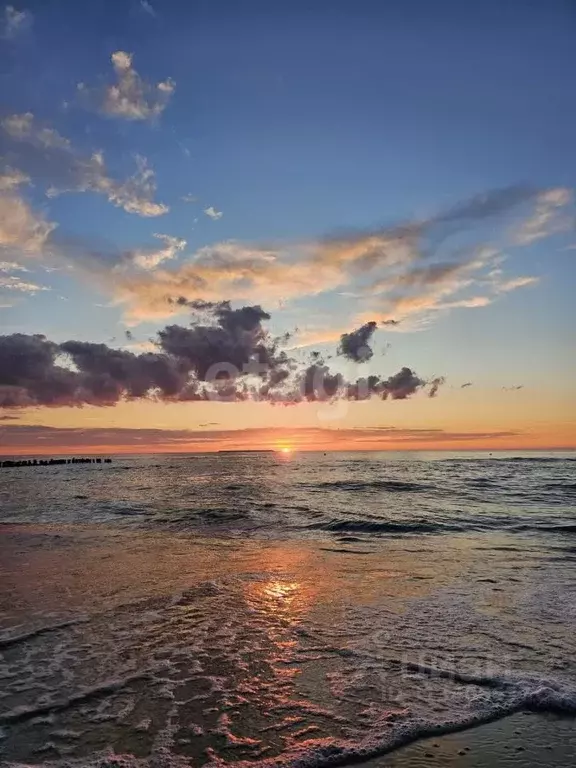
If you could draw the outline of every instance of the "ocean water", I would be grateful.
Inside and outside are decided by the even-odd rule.
[[[330,766],[375,758],[422,737],[455,731],[524,711],[572,719],[576,713],[576,454],[364,453],[304,454],[244,454],[117,457],[112,464],[0,469],[0,763],[154,766]]]

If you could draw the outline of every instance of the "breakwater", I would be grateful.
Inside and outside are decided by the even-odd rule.
[[[31,467],[59,466],[73,464],[100,464],[104,463],[108,464],[113,462],[111,458],[91,457],[74,457],[70,458],[31,459],[7,460],[0,460],[0,468]]]

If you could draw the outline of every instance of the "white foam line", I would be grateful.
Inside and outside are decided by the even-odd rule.
[[[88,622],[90,619],[87,617],[80,617],[80,618],[63,621],[55,624],[43,626],[25,633],[11,636],[0,636],[0,648],[6,648],[16,644],[30,640],[42,635],[60,630],[72,626]]]

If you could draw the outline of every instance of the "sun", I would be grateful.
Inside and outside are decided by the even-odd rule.
[[[283,446],[278,449],[280,453],[286,454],[290,454],[293,452],[293,448],[289,446]]]

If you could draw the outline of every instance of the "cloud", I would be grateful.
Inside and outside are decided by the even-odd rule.
[[[370,321],[350,333],[346,333],[341,336],[338,354],[354,362],[365,362],[373,357],[373,351],[369,345],[371,339],[377,327],[377,322]]]
[[[156,190],[155,176],[144,157],[135,155],[136,172],[130,177],[122,181],[113,178],[107,170],[103,153],[95,152],[89,156],[83,155],[73,148],[70,141],[54,129],[43,126],[29,113],[10,115],[1,121],[1,126],[8,139],[7,160],[22,170],[17,172],[21,181],[31,179],[47,184],[47,195],[51,197],[66,192],[91,192],[105,196],[109,202],[127,212],[146,217],[154,217],[165,214],[169,210],[167,206],[153,201]],[[13,180],[5,183],[14,186],[14,173],[8,165],[2,178]]]
[[[28,272],[29,270],[25,267],[15,262],[0,261],[0,273],[21,272]]]
[[[504,386],[501,388],[505,391],[518,391],[524,388],[524,385],[513,385],[511,386]]]
[[[459,432],[440,429],[383,427],[334,429],[311,427],[297,427],[293,429],[265,428],[254,428],[230,430],[206,430],[99,427],[94,428],[54,427],[39,425],[8,424],[0,427],[0,436],[3,446],[20,451],[38,452],[39,448],[51,450],[100,448],[100,450],[145,448],[151,452],[161,449],[169,451],[202,450],[211,451],[229,448],[239,450],[258,447],[264,449],[276,448],[284,439],[299,449],[323,447],[330,448],[341,446],[371,449],[378,445],[402,448],[446,444],[459,444],[476,441],[499,440],[517,436],[521,433],[510,431]]]
[[[407,366],[388,378],[375,375],[348,382],[340,373],[331,371],[317,355],[312,364],[304,364],[289,356],[281,347],[286,339],[273,337],[261,324],[271,317],[258,305],[232,308],[228,301],[218,302],[188,302],[189,308],[197,314],[190,326],[170,325],[159,331],[156,350],[139,354],[97,343],[72,340],[57,344],[40,335],[13,334],[0,337],[0,407],[11,408],[40,406],[113,405],[125,399],[149,398],[171,401],[236,401],[253,400],[282,404],[366,399],[370,397],[406,399],[424,387],[426,382]]]
[[[12,39],[16,37],[24,31],[29,28],[32,23],[32,15],[29,11],[23,10],[17,10],[13,5],[7,5],[4,9],[3,17],[0,23],[1,37]]]
[[[0,252],[8,250],[36,255],[41,252],[50,234],[56,228],[54,223],[46,221],[42,214],[35,213],[20,194],[18,188],[29,181],[28,176],[20,171],[7,166],[0,175]],[[1,271],[25,271],[25,268],[12,262],[1,261]]]
[[[149,15],[153,17],[156,17],[156,12],[152,5],[146,0],[140,0],[140,6],[143,11]]]
[[[81,82],[78,86],[79,91],[88,95],[89,99],[94,99],[100,112],[108,116],[131,121],[142,120],[151,120],[159,117],[167,106],[175,90],[176,84],[171,78],[155,83],[150,83],[142,79],[132,65],[132,54],[124,51],[118,50],[111,55],[111,61],[116,77],[116,83],[101,89],[91,89]],[[153,10],[147,3],[148,9]]]
[[[433,378],[429,383],[428,381],[429,387],[428,396],[431,398],[437,397],[436,396],[440,387],[440,386],[444,385],[446,381],[445,377],[441,376]]]
[[[465,382],[459,387],[462,389],[467,388],[473,386],[473,382]]]
[[[355,315],[347,327],[374,322],[404,331],[427,326],[436,315],[454,310],[486,307],[509,292],[535,282],[534,276],[504,277],[501,266],[505,257],[497,246],[486,240],[483,228],[487,228],[492,239],[500,218],[541,199],[542,191],[514,187],[482,195],[424,220],[416,220],[368,232],[360,231],[316,240],[282,243],[248,243],[225,241],[202,247],[171,265],[184,248],[183,241],[164,234],[162,247],[138,247],[122,253],[93,247],[88,243],[66,243],[64,236],[49,239],[52,248],[59,251],[59,257],[111,294],[113,303],[123,307],[125,322],[132,324],[172,316],[186,310],[187,303],[201,300],[218,303],[224,296],[235,301],[258,303],[264,295],[269,303],[281,304],[349,287],[354,299]],[[39,128],[27,114],[11,124],[11,134],[25,138],[27,149],[43,146],[42,159],[59,157],[63,162],[41,170],[63,188],[94,189],[131,211],[131,200],[135,195],[143,215],[155,215],[159,210],[146,211],[146,206],[159,206],[153,202],[153,175],[141,159],[139,175],[133,184],[113,182],[106,172],[101,155],[79,164],[77,153],[66,147],[59,136]],[[336,330],[301,328],[298,344],[333,340]],[[11,163],[27,175],[34,176],[29,164]]]
[[[138,322],[145,319],[169,317],[181,310],[183,305],[174,304],[174,298],[182,297],[188,300],[202,299],[216,301],[226,296],[236,300],[258,301],[264,294],[269,302],[297,297],[314,295],[339,284],[343,277],[331,264],[319,265],[309,260],[291,259],[288,251],[265,246],[253,246],[228,241],[198,249],[191,260],[172,270],[158,268],[153,275],[129,274],[114,278],[113,289],[116,300],[127,307],[127,319],[131,322]]]
[[[0,291],[4,290],[30,294],[34,294],[41,291],[46,291],[50,290],[48,287],[39,285],[29,281],[22,280],[20,277],[12,275],[4,275],[0,274]]]
[[[491,237],[498,219],[537,199],[541,191],[515,187],[474,198],[426,220],[408,222],[374,231],[348,233],[319,240],[276,244],[226,241],[203,247],[174,269],[158,269],[151,278],[142,275],[128,276],[114,285],[116,300],[126,306],[128,320],[132,322],[169,316],[179,310],[170,298],[218,300],[224,296],[241,301],[258,301],[263,294],[270,301],[282,302],[312,296],[350,286],[361,311],[356,318],[360,325],[370,321],[391,324],[402,323],[401,330],[408,330],[431,321],[434,314],[454,309],[487,306],[506,290],[498,290],[498,281],[488,275],[505,259],[499,248],[483,239],[477,228],[488,224]],[[513,287],[528,284],[517,280]],[[314,333],[303,327],[302,334]],[[512,276],[507,285],[512,290]],[[468,245],[461,244],[465,235]]]
[[[419,389],[425,385],[425,382],[419,377],[408,367],[403,367],[400,372],[389,378],[383,384],[385,393],[390,395],[393,399],[405,399],[416,393]]]
[[[181,197],[181,201],[192,204],[196,203],[200,200],[195,196],[191,194],[186,194]]]
[[[131,252],[129,256],[132,263],[141,269],[151,271],[155,269],[163,262],[176,258],[181,251],[185,248],[186,244],[185,240],[174,237],[164,234],[154,234],[154,237],[160,240],[165,246],[157,249],[150,249],[146,250],[142,249]]]
[[[496,290],[499,292],[508,292],[516,289],[522,287],[533,285],[539,282],[540,278],[533,276],[520,276],[501,282],[496,285]]]
[[[30,181],[29,177],[17,170],[7,167],[1,175],[0,173],[0,192],[12,191],[19,186]]]
[[[223,212],[219,211],[212,206],[208,206],[207,208],[203,209],[204,213],[210,218],[214,221],[221,219],[223,215]]]
[[[513,233],[513,242],[522,245],[528,245],[550,235],[570,228],[570,221],[560,215],[562,211],[572,200],[572,194],[571,190],[559,187],[542,191],[536,198],[536,206],[532,215],[521,223]]]
[[[4,249],[30,255],[36,255],[40,254],[47,241],[49,236],[56,226],[54,223],[47,221],[41,214],[33,212],[29,205],[19,194],[9,191],[0,193],[0,253]]]

